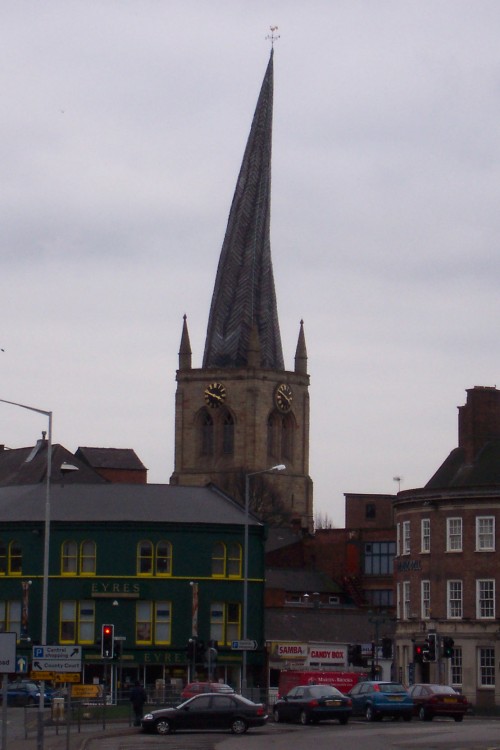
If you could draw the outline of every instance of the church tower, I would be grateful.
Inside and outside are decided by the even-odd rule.
[[[309,385],[304,327],[300,324],[293,370],[285,370],[279,325],[270,246],[271,160],[273,103],[273,53],[272,49],[257,104],[232,203],[216,276],[210,312],[202,368],[192,368],[192,357],[186,315],[183,323],[177,377],[175,424],[175,467],[170,483],[183,485],[204,485],[211,482],[240,500],[244,500],[246,475],[250,474],[251,507],[271,523],[297,525],[304,529],[313,528],[312,482],[309,476]],[[266,472],[269,468],[281,464],[287,467],[281,471]]]

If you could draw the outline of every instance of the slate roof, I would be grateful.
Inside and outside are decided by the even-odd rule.
[[[92,468],[144,471],[146,468],[133,449],[107,448],[85,447],[79,447],[75,453],[76,457],[81,459]]]
[[[260,348],[260,366],[283,371],[284,367],[270,248],[271,156],[272,142],[273,90],[273,51],[271,54],[262,85],[233,198],[217,271],[208,324],[203,363],[203,368],[233,368],[246,366],[251,337],[257,329]]]
[[[465,452],[463,448],[454,449],[425,486],[426,489],[437,489],[482,486],[500,486],[500,438],[488,442],[477,455],[472,463],[465,463]]]
[[[47,465],[47,440],[39,440],[36,446],[9,450],[5,449],[0,452],[0,486],[36,484],[44,481],[46,477]],[[94,470],[61,445],[55,443],[52,447],[52,459],[51,482],[68,484],[79,483],[87,483],[98,484],[106,482]],[[79,470],[66,474],[61,473],[61,466],[64,462],[77,467]]]
[[[117,523],[123,522],[140,523],[144,522],[200,524],[226,524],[245,525],[245,510],[235,501],[212,485],[205,487],[183,487],[171,485],[155,484],[144,485],[103,483],[95,484],[52,485],[50,491],[50,514],[52,522]],[[42,522],[45,517],[45,483],[20,486],[0,487],[0,523],[17,522]],[[256,518],[250,515],[249,526],[263,526]]]

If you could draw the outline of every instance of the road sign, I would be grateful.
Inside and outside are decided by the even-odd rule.
[[[60,673],[49,671],[32,671],[30,675],[32,679],[38,680],[49,681],[61,682],[66,683],[79,683],[81,679],[80,673]]]
[[[99,685],[73,685],[71,688],[71,696],[74,698],[97,698],[99,695],[100,689]]]
[[[81,671],[81,646],[33,646],[32,671],[37,672],[43,671],[62,672],[77,672]]]
[[[26,673],[28,669],[28,659],[22,655],[18,655],[16,658],[16,673]]]
[[[241,640],[233,641],[231,645],[232,650],[249,651],[256,650],[258,646],[257,641],[246,639]]]
[[[14,672],[16,668],[16,639],[17,637],[15,632],[6,632],[4,633],[0,633],[0,672],[5,673]]]

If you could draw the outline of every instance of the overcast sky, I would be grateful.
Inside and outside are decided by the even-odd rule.
[[[4,0],[0,12],[1,162],[0,397],[54,412],[54,440],[73,451],[79,446],[133,447],[148,468],[150,482],[168,482],[173,466],[175,376],[183,315],[187,314],[195,368],[201,364],[213,284],[233,192],[270,49],[269,26],[278,25],[274,64],[275,78],[271,242],[285,365],[292,370],[300,319],[304,318],[311,379],[310,473],[314,481],[315,510],[344,525],[344,492],[395,492],[399,475],[402,490],[424,485],[457,442],[457,407],[465,402],[467,387],[499,384],[500,92],[500,1],[489,0]],[[0,442],[12,448],[33,444],[46,424],[44,417],[0,403]]]

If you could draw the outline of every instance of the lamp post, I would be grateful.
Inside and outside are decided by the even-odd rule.
[[[46,646],[47,636],[48,598],[49,564],[50,536],[50,482],[52,463],[52,411],[43,410],[23,404],[3,399],[0,399],[0,402],[12,405],[47,416],[48,422],[47,465],[45,503],[44,536],[43,571],[41,624],[41,644]],[[37,746],[38,750],[43,750],[44,744],[44,693],[45,684],[42,680],[41,685],[38,716],[37,733]]]
[[[248,575],[249,553],[249,516],[250,494],[250,478],[254,476],[268,473],[276,471],[282,471],[286,469],[285,464],[279,464],[266,469],[245,474],[245,512],[244,539],[243,562],[244,560],[243,579],[243,640],[247,640],[248,634]],[[247,689],[247,652],[244,648],[242,662],[242,694]]]
[[[378,613],[374,613],[370,610],[368,611],[369,616],[368,621],[375,626],[375,640],[372,649],[371,679],[375,680],[378,673],[378,655],[379,633],[379,627],[386,622],[387,619],[385,610]]]

